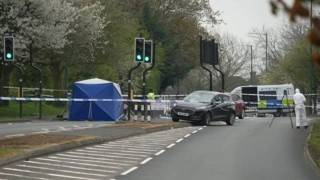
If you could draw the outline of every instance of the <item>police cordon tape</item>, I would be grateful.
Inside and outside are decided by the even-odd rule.
[[[13,97],[0,97],[0,100],[5,101],[32,101],[36,102],[40,101],[55,102],[138,102],[153,103],[157,102],[162,103],[160,102],[164,103],[179,102],[179,100],[160,100],[162,99],[156,100],[150,100],[132,99],[89,99],[71,98],[31,98]]]
[[[177,103],[183,101],[181,100],[165,100],[159,99],[155,100],[141,99],[90,99],[70,98],[31,98],[11,97],[0,97],[0,101],[14,101],[33,102],[37,102],[41,101],[46,102],[127,102],[146,103],[173,103],[171,104]],[[278,106],[282,106],[285,108],[289,108],[287,107],[289,106],[278,103],[270,103],[262,102],[258,103],[254,102],[243,102],[247,105],[261,105]],[[313,108],[315,106],[304,106],[309,108]],[[290,108],[294,108],[294,105],[291,105]]]

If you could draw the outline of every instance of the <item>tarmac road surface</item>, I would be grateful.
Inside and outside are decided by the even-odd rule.
[[[205,128],[194,136],[185,140],[173,148],[167,151],[160,156],[155,158],[147,164],[140,166],[129,174],[117,177],[117,180],[218,180],[315,180],[320,179],[304,154],[304,147],[306,138],[308,133],[304,130],[291,129],[289,118],[276,118],[270,129],[268,126],[271,118],[246,118],[243,120],[238,120],[236,124],[232,127],[217,124]]]

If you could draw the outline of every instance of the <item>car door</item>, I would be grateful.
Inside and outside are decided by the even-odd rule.
[[[223,103],[223,99],[222,95],[216,95],[213,99],[213,105],[214,103],[212,111],[213,116],[213,120],[219,120],[223,118],[223,108],[222,110]]]
[[[232,106],[232,104],[230,96],[224,94],[222,95],[223,103],[221,105],[221,118],[226,119],[228,119],[229,118]]]

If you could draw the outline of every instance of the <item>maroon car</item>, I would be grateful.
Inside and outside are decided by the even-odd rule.
[[[235,94],[231,94],[232,101],[236,104],[235,105],[236,116],[240,118],[238,119],[243,119],[245,115],[245,102],[241,99],[239,95]]]

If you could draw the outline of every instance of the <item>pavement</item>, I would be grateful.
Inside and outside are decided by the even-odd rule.
[[[26,150],[12,157],[0,159],[0,166],[2,166],[18,161],[48,154],[67,150],[79,147],[91,145],[124,138],[143,134],[165,130],[170,129],[191,126],[187,123],[173,123],[169,121],[157,121],[152,123],[142,122],[131,123],[127,122],[118,124],[114,123],[98,123],[92,126],[87,126],[88,124],[94,122],[82,122],[78,122],[79,125],[74,126],[73,124],[77,122],[65,122],[64,126],[70,126],[74,128],[59,128],[55,130],[49,131],[35,131],[35,133],[28,131],[29,133],[13,135],[9,136],[5,135],[0,138],[25,138],[37,134],[56,135],[70,137],[78,136],[81,137],[77,140],[66,142],[49,144],[42,147],[37,147]],[[8,127],[15,126],[19,127],[27,125],[31,126],[34,124],[36,124],[43,128],[42,124],[43,125],[47,123],[43,122],[36,122],[29,124],[23,123],[11,124],[7,124],[4,126]],[[51,122],[50,127],[63,126],[62,122]],[[1,124],[0,128],[7,129]],[[21,130],[30,130],[28,127]],[[30,129],[35,130],[34,127]],[[13,131],[7,130],[11,132]]]

